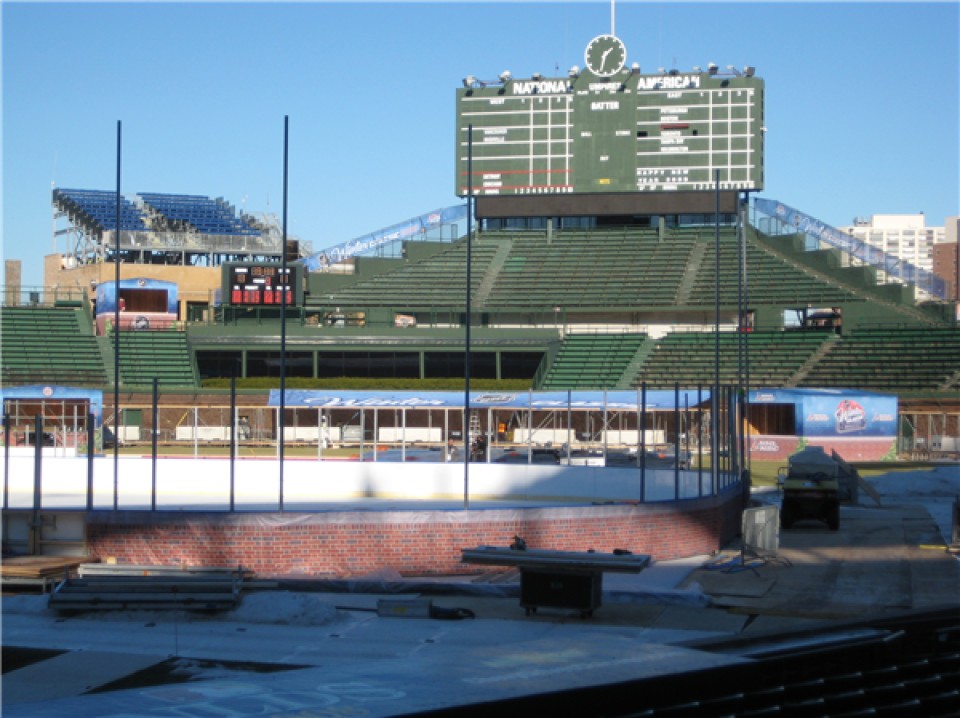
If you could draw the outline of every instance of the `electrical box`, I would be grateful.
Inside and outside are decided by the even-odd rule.
[[[529,615],[539,607],[564,608],[578,610],[585,616],[591,615],[594,610],[601,605],[602,583],[602,572],[590,571],[533,570],[525,568],[521,572],[521,605]]]

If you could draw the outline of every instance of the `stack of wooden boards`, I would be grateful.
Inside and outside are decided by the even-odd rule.
[[[28,585],[39,586],[44,593],[57,582],[75,572],[86,559],[82,557],[56,556],[14,556],[3,558],[0,570],[0,576],[4,585]]]

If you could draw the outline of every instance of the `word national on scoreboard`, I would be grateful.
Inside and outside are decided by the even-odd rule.
[[[483,82],[469,76],[457,91],[456,195],[515,195],[726,190],[750,191],[763,189],[764,85],[751,68],[721,72],[715,64],[688,73],[672,70],[650,75],[626,66],[626,49],[615,35],[600,35],[587,44],[584,69],[571,68],[568,77],[517,79],[504,72],[496,82]]]

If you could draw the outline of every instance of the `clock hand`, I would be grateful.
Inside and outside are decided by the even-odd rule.
[[[601,61],[599,67],[602,70],[606,62],[607,57],[614,48],[609,46],[601,55]]]

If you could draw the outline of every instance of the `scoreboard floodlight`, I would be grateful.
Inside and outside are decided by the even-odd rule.
[[[764,83],[752,71],[720,74],[713,68],[686,73],[673,70],[648,75],[627,66],[623,41],[612,35],[600,35],[589,42],[584,55],[585,69],[572,68],[568,77],[521,79],[508,76],[499,84],[472,82],[457,90],[456,135],[456,195],[466,197],[471,186],[475,195],[516,195],[727,190],[752,191],[763,189],[764,145]],[[472,178],[468,178],[468,156],[472,156]],[[472,125],[472,142],[467,138]]]
[[[303,300],[302,279],[303,264],[291,263],[284,269],[280,263],[268,262],[224,263],[222,273],[222,293],[225,303],[234,306],[260,306],[279,307],[285,303],[288,307],[300,306]]]

